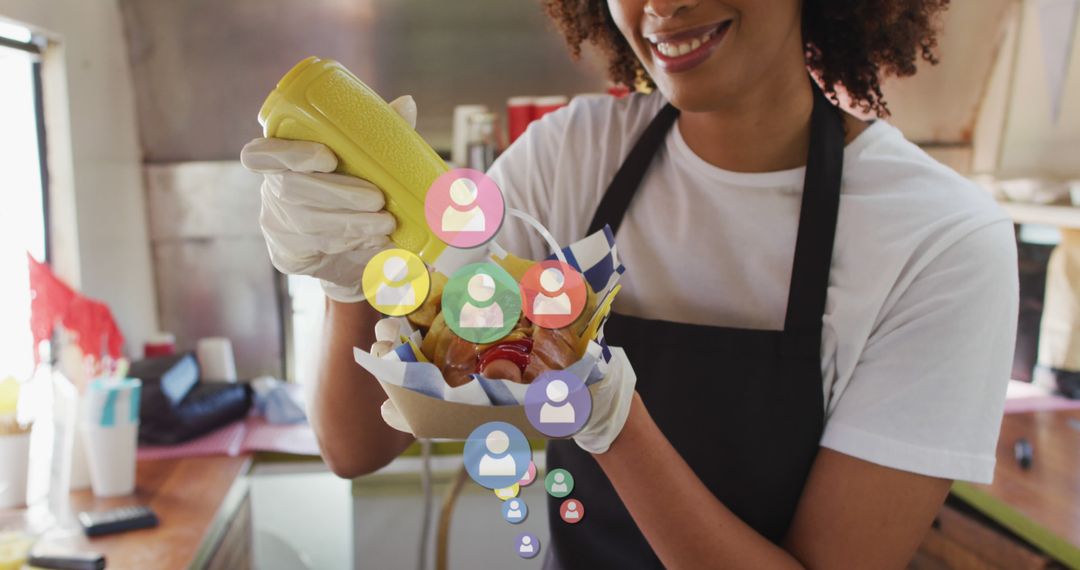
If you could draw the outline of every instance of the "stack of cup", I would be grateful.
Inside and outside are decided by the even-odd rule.
[[[134,492],[141,381],[137,379],[100,378],[91,382],[84,397],[83,421],[80,430],[89,467],[91,487],[95,496],[104,497],[127,495]]]

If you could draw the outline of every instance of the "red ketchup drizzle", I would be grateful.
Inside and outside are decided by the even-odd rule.
[[[523,374],[530,361],[530,356],[533,345],[533,340],[529,338],[517,340],[502,342],[491,347],[486,350],[480,355],[477,366],[477,371],[483,373],[484,368],[490,363],[497,360],[508,360],[517,365]]]

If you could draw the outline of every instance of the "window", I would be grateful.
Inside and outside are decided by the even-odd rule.
[[[326,308],[326,299],[318,280],[307,276],[285,275],[285,282],[288,299],[286,307],[283,312],[286,316],[285,328],[286,346],[285,356],[286,368],[286,377],[290,380],[309,385],[315,380],[318,360],[323,343],[323,327]]]
[[[30,294],[27,270],[27,252],[40,261],[47,261],[46,207],[43,126],[41,103],[39,49],[30,30],[0,22],[0,122],[5,134],[0,139],[0,316],[0,378],[10,375],[26,380],[33,373],[33,351],[30,327]]]

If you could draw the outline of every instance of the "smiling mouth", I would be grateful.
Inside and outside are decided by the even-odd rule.
[[[669,71],[678,71],[695,66],[706,58],[723,38],[734,20],[727,20],[720,23],[679,32],[659,34],[644,34],[645,38],[649,43],[660,64]]]

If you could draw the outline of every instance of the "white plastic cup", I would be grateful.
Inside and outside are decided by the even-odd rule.
[[[141,390],[141,381],[137,379],[100,378],[91,382],[83,398],[79,433],[88,464],[91,489],[96,497],[109,497],[133,494],[135,487],[136,456],[139,420],[139,406]]]
[[[135,488],[136,458],[138,422],[104,426],[84,423],[81,427],[81,433],[89,465],[91,487],[95,497],[109,497],[129,495],[133,493]]]
[[[30,431],[21,433],[0,435],[0,509],[15,508],[26,505],[29,462]]]
[[[207,337],[198,340],[196,347],[196,355],[200,370],[200,378],[205,380],[237,382],[237,374],[233,350],[231,342],[227,337]]]

